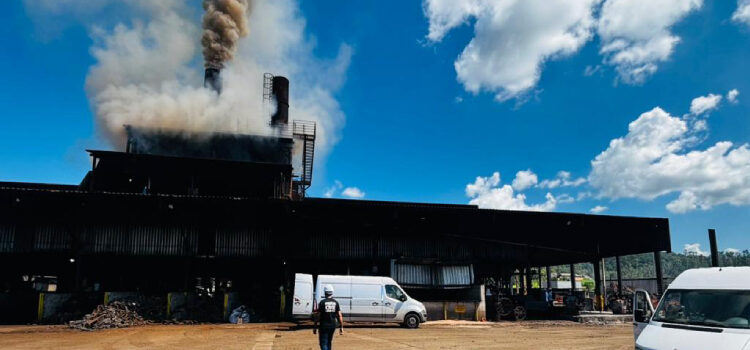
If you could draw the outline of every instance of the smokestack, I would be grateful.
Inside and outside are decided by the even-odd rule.
[[[204,78],[204,88],[209,88],[217,93],[221,93],[221,87],[222,89],[221,83],[220,70],[216,68],[206,68]]]
[[[277,104],[276,112],[271,118],[271,125],[275,126],[280,125],[287,125],[289,119],[288,115],[289,101],[289,81],[286,77],[280,76],[274,76],[272,82],[272,92]]]
[[[715,229],[708,229],[710,245],[711,262],[711,266],[714,267],[719,267],[720,264],[719,259],[718,248]]]

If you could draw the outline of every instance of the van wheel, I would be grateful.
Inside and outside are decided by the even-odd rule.
[[[407,314],[405,317],[404,321],[403,326],[410,329],[415,329],[419,327],[420,321],[419,317],[415,314],[411,313],[413,314]]]

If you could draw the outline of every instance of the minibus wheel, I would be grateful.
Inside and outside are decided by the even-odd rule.
[[[405,316],[404,321],[404,327],[411,329],[415,329],[419,327],[420,321],[419,317],[415,314],[414,313],[410,313]]]

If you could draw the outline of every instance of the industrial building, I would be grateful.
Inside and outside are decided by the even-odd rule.
[[[29,322],[38,317],[39,292],[50,292],[49,285],[54,284],[54,293],[91,296],[98,301],[102,293],[117,292],[158,296],[193,293],[218,299],[230,293],[266,320],[283,319],[285,310],[278,308],[290,294],[296,272],[319,274],[386,275],[394,277],[411,294],[425,301],[459,299],[488,279],[508,281],[513,275],[525,274],[530,288],[531,273],[541,267],[588,262],[598,266],[603,258],[671,250],[668,219],[481,209],[472,205],[462,205],[309,198],[304,191],[311,185],[314,154],[315,124],[288,120],[288,79],[268,76],[265,83],[267,92],[278,104],[270,123],[277,131],[274,135],[188,134],[129,125],[125,152],[91,150],[92,168],[79,185],[0,182],[0,313],[6,322]],[[655,259],[657,278],[661,279],[660,259]],[[602,277],[597,273],[597,291],[602,291]],[[207,72],[207,87],[216,85]]]

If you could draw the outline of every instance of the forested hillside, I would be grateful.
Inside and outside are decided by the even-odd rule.
[[[675,277],[683,271],[691,268],[706,267],[710,267],[710,257],[693,254],[667,253],[669,254],[662,254],[662,265],[665,278],[671,277]],[[625,279],[636,278],[655,278],[653,254],[640,254],[621,257],[622,272]],[[721,266],[750,266],[750,251],[746,250],[739,253],[720,253],[720,262]],[[608,279],[616,278],[616,263],[614,258],[605,259],[606,275]],[[593,277],[593,264],[576,264],[576,273]],[[569,266],[556,266],[551,269],[553,273],[557,272],[564,273],[569,273]]]

